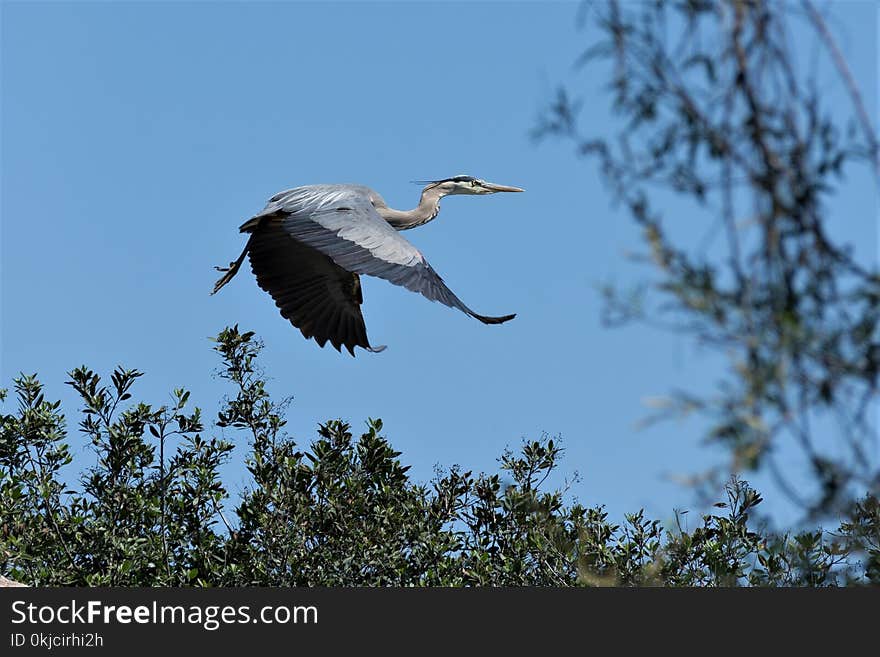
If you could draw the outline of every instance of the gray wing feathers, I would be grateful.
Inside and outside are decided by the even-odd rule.
[[[514,316],[488,317],[477,314],[469,308],[450,290],[417,249],[404,238],[377,213],[370,200],[372,192],[367,187],[339,185],[318,185],[298,188],[280,193],[271,199],[264,210],[241,227],[246,231],[265,216],[280,214],[282,228],[294,239],[321,252],[342,268],[351,272],[379,277],[418,293],[433,301],[438,301],[450,307],[456,308],[485,323],[500,323],[510,319]]]

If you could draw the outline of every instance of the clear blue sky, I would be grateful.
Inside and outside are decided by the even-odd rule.
[[[583,480],[571,490],[584,504],[605,503],[615,518],[643,506],[662,520],[693,501],[690,492],[669,480],[669,475],[694,473],[719,458],[699,444],[699,425],[672,424],[636,431],[645,399],[676,387],[706,389],[715,378],[715,363],[684,339],[643,328],[603,329],[594,284],[604,281],[631,282],[641,275],[623,256],[639,244],[626,212],[615,208],[593,164],[575,158],[566,142],[532,143],[528,134],[559,81],[573,83],[586,94],[586,119],[598,134],[613,129],[601,78],[571,68],[589,36],[576,28],[577,3],[78,3],[4,3],[2,14],[2,387],[19,371],[40,373],[50,397],[64,400],[69,414],[76,408],[64,372],[84,363],[106,376],[119,364],[145,370],[135,396],[160,405],[176,386],[187,386],[210,421],[226,388],[212,373],[219,364],[208,338],[231,323],[256,332],[266,341],[263,363],[276,396],[294,395],[288,426],[293,437],[306,444],[320,421],[341,416],[359,430],[368,416],[384,418],[387,435],[420,481],[431,478],[435,464],[494,471],[499,453],[541,433],[560,435],[567,450],[561,472],[579,471]],[[519,313],[508,325],[488,326],[380,280],[366,280],[364,313],[371,340],[388,351],[351,357],[302,339],[245,271],[217,296],[209,297],[218,266],[230,262],[244,245],[236,227],[278,190],[314,182],[357,182],[376,188],[394,208],[415,206],[420,188],[408,182],[462,173],[526,188],[526,194],[446,198],[439,220],[407,234],[459,296],[479,313]],[[874,115],[876,111],[876,11],[871,3],[839,4],[836,26]],[[876,196],[867,181],[852,181],[835,212],[858,221],[853,231],[863,248],[876,252]],[[224,476],[234,491],[246,484],[242,445]],[[89,456],[70,423],[79,464]],[[766,489],[769,503],[783,510],[779,493]]]

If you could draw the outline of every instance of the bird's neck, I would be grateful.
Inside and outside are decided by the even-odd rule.
[[[440,200],[443,195],[436,187],[423,190],[419,204],[415,209],[403,211],[390,208],[376,208],[381,216],[393,227],[398,231],[410,229],[424,224],[434,219],[440,211]]]

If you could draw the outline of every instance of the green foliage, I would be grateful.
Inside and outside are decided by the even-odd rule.
[[[543,438],[501,455],[499,474],[476,474],[456,468],[440,472],[428,485],[412,481],[397,452],[382,435],[381,420],[369,420],[365,431],[355,439],[348,424],[335,419],[322,424],[307,450],[282,433],[287,401],[273,402],[256,365],[261,343],[234,327],[220,333],[215,348],[224,363],[219,375],[230,382],[234,393],[221,403],[215,427],[248,436],[246,464],[253,480],[230,513],[219,469],[230,457],[234,445],[218,437],[205,438],[199,409],[188,409],[189,392],[177,389],[170,404],[157,407],[131,399],[140,371],[117,368],[108,385],[85,366],[70,372],[70,383],[82,401],[79,437],[95,451],[95,464],[80,475],[78,488],[66,486],[63,469],[71,463],[69,439],[59,402],[47,402],[37,376],[19,376],[13,383],[19,409],[0,416],[0,572],[31,585],[266,586],[364,585],[375,586],[613,586],[819,586],[880,582],[880,502],[873,496],[860,501],[834,534],[819,529],[792,535],[765,532],[749,517],[762,499],[744,480],[730,480],[726,500],[687,531],[682,513],[670,528],[637,512],[615,525],[602,508],[566,503],[565,490],[548,490],[545,483],[558,466],[563,451],[554,439]]]

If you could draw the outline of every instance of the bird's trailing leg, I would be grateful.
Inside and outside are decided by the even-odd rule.
[[[248,252],[250,245],[250,239],[238,259],[230,263],[229,267],[214,267],[218,271],[225,272],[223,276],[216,282],[211,293],[212,295],[216,293],[234,277],[238,271]]]

